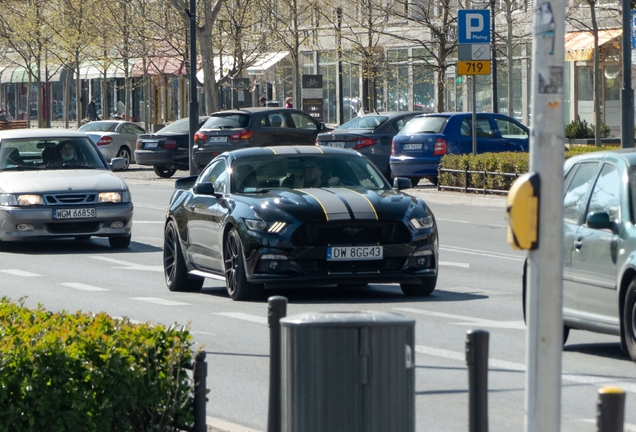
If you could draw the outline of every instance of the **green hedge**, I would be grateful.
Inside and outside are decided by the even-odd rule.
[[[479,174],[468,174],[467,188],[483,189],[485,184],[486,189],[508,191],[515,179],[515,177],[492,174],[484,176],[483,171],[498,173],[522,174],[528,171],[529,165],[529,154],[517,152],[504,152],[500,153],[485,153],[474,156],[470,154],[455,155],[449,154],[442,157],[439,167],[445,169],[479,171]],[[465,187],[466,177],[465,172],[439,172],[439,186]],[[616,150],[617,146],[603,146],[598,148],[594,146],[576,146],[568,149],[565,153],[565,159],[576,155],[595,151]]]
[[[104,314],[60,313],[49,312],[40,305],[34,310],[25,308],[23,299],[16,305],[4,296],[0,301],[0,431],[147,431],[163,431],[174,430],[174,424],[191,425],[194,419],[192,412],[192,376],[183,368],[193,361],[191,333],[187,330],[131,323],[126,319],[118,320]]]

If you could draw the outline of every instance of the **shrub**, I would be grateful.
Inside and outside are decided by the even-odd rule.
[[[565,130],[565,134],[566,138],[573,139],[587,139],[595,137],[595,130],[593,124],[588,124],[585,120],[581,120],[578,115],[572,122],[566,125]],[[601,122],[600,132],[601,138],[605,138],[609,136],[610,130],[609,126]]]
[[[184,367],[193,360],[190,331],[145,324],[133,324],[126,320],[113,319],[105,314],[55,313],[47,311],[40,304],[36,310],[25,309],[22,298],[18,306],[5,297],[0,300],[0,403],[0,431],[116,431],[173,431],[175,423],[189,426],[193,423],[191,378]]]

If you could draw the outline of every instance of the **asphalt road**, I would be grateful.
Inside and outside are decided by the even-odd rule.
[[[127,251],[114,251],[103,238],[86,241],[62,240],[36,244],[13,245],[0,253],[0,295],[16,300],[26,295],[26,305],[34,307],[39,303],[51,310],[106,312],[114,316],[126,316],[136,321],[190,326],[197,343],[207,351],[209,400],[206,411],[219,430],[244,431],[265,431],[267,423],[269,348],[266,302],[232,302],[219,281],[207,280],[201,293],[170,293],[165,286],[162,269],[163,221],[175,178],[187,176],[187,172],[178,172],[173,179],[158,179],[151,170],[134,165],[128,172],[117,173],[130,185],[135,206],[132,245]],[[415,299],[404,297],[398,285],[382,284],[362,289],[329,288],[272,290],[270,294],[288,297],[288,316],[305,312],[366,310],[398,313],[416,320],[416,431],[468,431],[467,373],[464,350],[467,330],[479,328],[490,332],[489,407],[490,430],[494,432],[524,431],[525,365],[525,330],[521,309],[521,272],[524,253],[512,250],[505,241],[504,199],[500,198],[441,193],[423,184],[411,192],[425,197],[436,215],[440,232],[440,275],[437,289],[430,297]],[[627,391],[625,431],[636,431],[636,365],[621,352],[617,338],[574,330],[563,352],[562,430],[569,432],[595,432],[597,390],[604,385],[617,385]]]

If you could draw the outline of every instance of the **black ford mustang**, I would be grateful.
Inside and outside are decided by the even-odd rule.
[[[399,283],[405,295],[429,295],[435,289],[438,269],[438,233],[434,216],[423,200],[403,193],[396,187],[392,189],[382,174],[364,157],[353,151],[327,147],[298,146],[290,147],[250,148],[221,154],[208,164],[198,177],[190,177],[177,180],[165,223],[164,268],[167,286],[172,291],[199,291],[206,277],[224,280],[229,294],[234,301],[258,298],[265,286],[302,286],[357,285],[372,283]],[[411,183],[406,179],[395,179],[395,185],[404,187]]]

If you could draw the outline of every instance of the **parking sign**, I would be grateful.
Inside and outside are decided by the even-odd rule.
[[[485,44],[490,43],[490,10],[486,9],[474,10],[458,10],[458,44],[471,44],[476,43]]]

